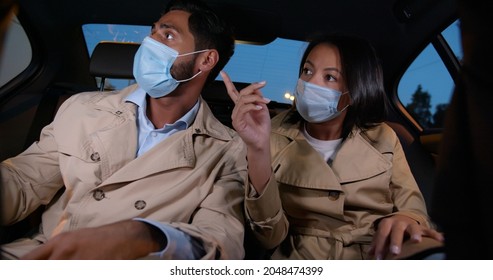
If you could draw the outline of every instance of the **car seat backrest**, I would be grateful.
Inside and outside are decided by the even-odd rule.
[[[410,168],[416,181],[425,200],[427,209],[431,209],[431,205],[433,190],[435,183],[435,174],[434,172],[436,163],[431,154],[423,147],[422,143],[420,143],[419,138],[415,138],[403,125],[397,122],[387,121],[386,123],[395,131],[400,141]]]
[[[89,68],[90,74],[95,77],[101,77],[101,82],[98,89],[104,90],[104,84],[106,78],[124,79],[133,80],[133,67],[134,57],[140,45],[136,43],[110,42],[103,41],[97,44],[91,56]]]

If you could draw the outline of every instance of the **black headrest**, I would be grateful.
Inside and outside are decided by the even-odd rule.
[[[133,74],[133,63],[135,54],[140,45],[136,43],[108,42],[101,42],[95,47],[90,60],[90,74],[96,77],[123,79],[134,79]]]

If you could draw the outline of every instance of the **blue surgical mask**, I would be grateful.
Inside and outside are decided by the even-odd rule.
[[[139,86],[147,92],[151,97],[156,98],[164,97],[176,89],[179,83],[188,81],[194,78],[202,72],[200,71],[189,79],[179,80],[172,77],[170,70],[177,57],[203,52],[208,50],[203,50],[179,55],[177,51],[149,37],[145,37],[134,58],[133,74]]]
[[[307,122],[314,123],[321,123],[335,118],[340,115],[340,113],[346,109],[349,105],[345,106],[340,112],[337,109],[340,97],[348,92],[342,93],[334,89],[320,86],[299,79],[294,93],[296,106],[298,112]]]

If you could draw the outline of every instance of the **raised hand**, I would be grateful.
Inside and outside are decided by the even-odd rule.
[[[266,105],[271,101],[263,96],[260,89],[264,87],[266,83],[264,82],[253,83],[243,89],[239,93],[238,91],[227,74],[222,71],[221,74],[229,96],[235,104],[232,114],[232,123],[234,128],[249,147],[261,148],[260,146],[269,144],[269,138],[271,126],[270,115]]]
[[[248,171],[250,180],[257,193],[262,193],[271,175],[270,152],[270,143],[271,121],[267,105],[271,100],[264,98],[260,90],[265,86],[266,82],[253,83],[243,89],[239,93],[229,77],[225,72],[220,72],[228,92],[228,94],[235,104],[232,114],[232,121],[233,127],[244,141],[247,146]]]

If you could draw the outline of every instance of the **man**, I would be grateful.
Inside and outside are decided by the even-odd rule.
[[[148,258],[183,259],[240,259],[244,256],[243,243],[244,232],[242,208],[243,190],[247,180],[246,151],[242,141],[234,132],[216,120],[200,94],[205,84],[214,79],[234,52],[234,41],[230,32],[223,22],[203,3],[192,0],[178,0],[170,3],[161,18],[154,25],[150,36],[144,40],[135,57],[134,73],[137,83],[114,94],[91,92],[75,95],[62,105],[52,123],[43,129],[40,140],[18,156],[1,163],[2,220],[10,224],[21,220],[40,205],[48,205],[43,214],[41,232],[32,238],[19,240],[2,247],[2,258],[51,259],[125,259]]]

